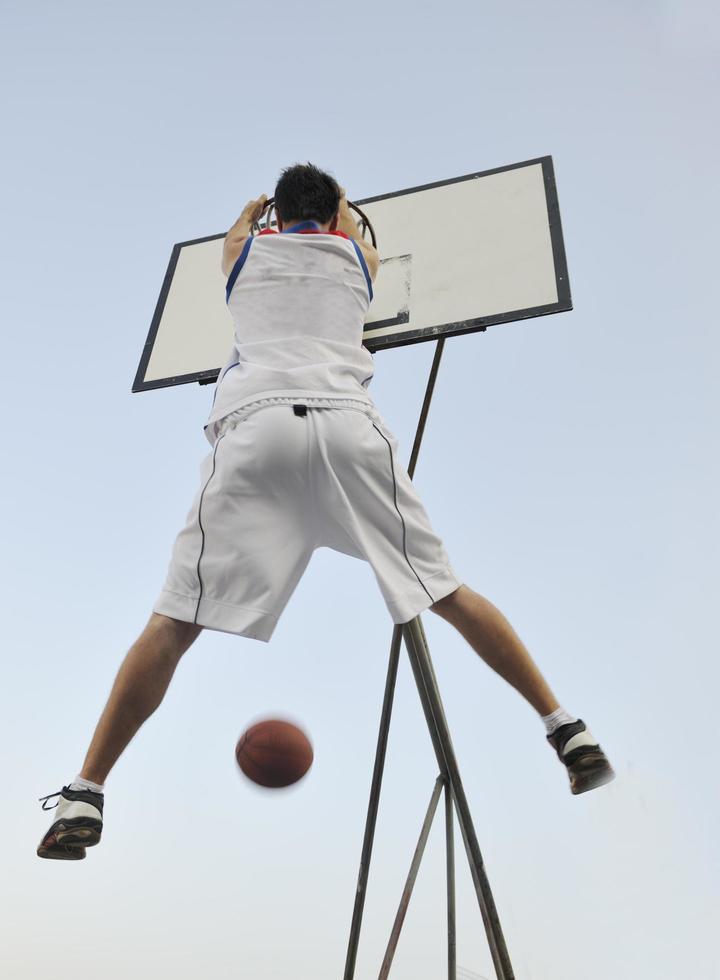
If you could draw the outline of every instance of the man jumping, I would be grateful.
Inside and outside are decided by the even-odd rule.
[[[368,391],[374,360],[361,341],[380,259],[376,250],[363,240],[342,190],[332,177],[308,163],[284,170],[274,191],[278,229],[251,234],[265,207],[266,196],[250,202],[225,238],[222,261],[228,306],[234,320],[234,341],[230,356],[219,376],[205,432],[212,449],[203,462],[200,486],[184,527],[176,538],[166,580],[146,626],[122,663],[78,776],[60,791],[42,799],[44,809],[54,809],[54,820],[36,851],[43,858],[78,860],[101,839],[105,780],[126,746],[162,701],[180,659],[205,627],[268,642],[315,549],[324,546],[369,561],[393,622],[406,623],[428,608],[454,626],[487,664],[518,691],[541,716],[550,743],[566,767],[574,795],[611,781],[614,771],[584,723],[563,709],[511,625],[497,608],[458,579],[398,454],[398,443],[381,418]]]

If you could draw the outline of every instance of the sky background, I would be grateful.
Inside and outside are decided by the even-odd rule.
[[[203,634],[183,660],[165,701],[129,748],[108,780],[104,842],[79,864],[39,861],[34,851],[49,822],[36,800],[74,777],[121,658],[146,623],[197,486],[212,388],[193,385],[138,394],[129,392],[173,244],[229,229],[248,198],[271,190],[282,166],[307,159],[330,169],[355,199],[553,154],[575,311],[448,340],[414,483],[461,579],[501,607],[529,646],[566,708],[587,720],[617,768],[615,784],[575,799],[531,709],[483,665],[453,628],[430,613],[423,617],[476,827],[516,973],[521,980],[669,980],[719,977],[720,813],[716,743],[718,533],[717,266],[720,25],[716,4],[692,2],[570,2],[301,4],[4,2],[0,6],[0,85],[4,147],[0,162],[4,556],[0,762],[4,776],[0,921],[2,974],[13,980],[122,980],[304,976],[332,980],[342,976],[392,624],[368,565],[328,550],[316,552],[269,645],[220,633]],[[403,654],[357,976],[376,977],[437,769],[410,672]],[[297,787],[275,795],[255,790],[236,770],[233,745],[248,723],[266,714],[296,718],[310,733],[317,753],[312,773]],[[434,980],[444,974],[443,822],[436,820],[393,968],[397,980]],[[433,350],[426,344],[378,353],[371,393],[408,458]],[[458,847],[458,963],[483,978],[494,974],[468,872]]]

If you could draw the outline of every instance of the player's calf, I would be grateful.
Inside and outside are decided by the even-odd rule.
[[[500,611],[487,600],[463,584],[461,587],[431,606],[431,610],[455,626],[486,663],[509,683],[537,710],[546,726],[548,740],[567,769],[571,791],[575,795],[594,789],[612,780],[615,775],[602,749],[581,720],[569,714],[559,706],[554,694],[524,645]]]

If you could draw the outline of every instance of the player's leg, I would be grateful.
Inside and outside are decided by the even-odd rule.
[[[99,720],[80,773],[82,778],[98,784],[104,783],[111,769],[140,727],[161,703],[180,659],[203,629],[192,623],[179,621],[153,612],[143,632],[130,649],[119,669],[107,703]]]
[[[456,590],[430,606],[431,610],[453,625],[487,664],[525,698],[541,716],[547,716],[556,711],[560,706],[555,696],[514,629],[502,613],[488,600],[464,584]]]
[[[366,558],[372,566],[394,623],[406,623],[430,607],[456,626],[487,663],[516,688],[541,714],[551,743],[568,770],[573,793],[583,792],[611,779],[613,771],[583,722],[564,711],[509,623],[493,605],[467,587],[456,577],[441,540],[433,529],[420,498],[398,456],[398,443],[377,412],[351,419],[352,412],[314,413],[318,445],[324,447],[316,462],[324,464],[324,479],[319,465],[316,484],[329,546]]]
[[[537,710],[546,726],[549,741],[568,770],[572,793],[578,794],[604,784],[613,778],[614,773],[602,750],[581,719],[573,718],[561,707],[545,679],[524,645],[504,615],[489,601],[464,584],[453,592],[431,605],[430,609],[454,626],[487,664],[516,690]]]
[[[68,860],[82,859],[85,855],[85,847],[99,843],[102,831],[103,809],[103,784],[113,766],[141,726],[161,703],[181,657],[203,629],[193,624],[152,613],[149,622],[126,656],[118,672],[108,700],[99,720],[79,776],[67,787],[45,799],[58,798],[53,821],[36,851],[40,857]]]

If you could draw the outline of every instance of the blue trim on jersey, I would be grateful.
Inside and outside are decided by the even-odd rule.
[[[368,289],[370,299],[372,302],[373,294],[372,282],[364,256],[356,240],[352,239],[349,239],[354,247],[358,257],[362,269],[364,273]]]
[[[228,301],[233,288],[239,274],[247,258],[248,253],[253,240],[252,236],[249,236],[241,252],[232,269],[226,285],[226,302]]]
[[[306,231],[307,230],[316,230],[320,228],[319,223],[312,220],[305,220],[283,230],[281,234]]]

